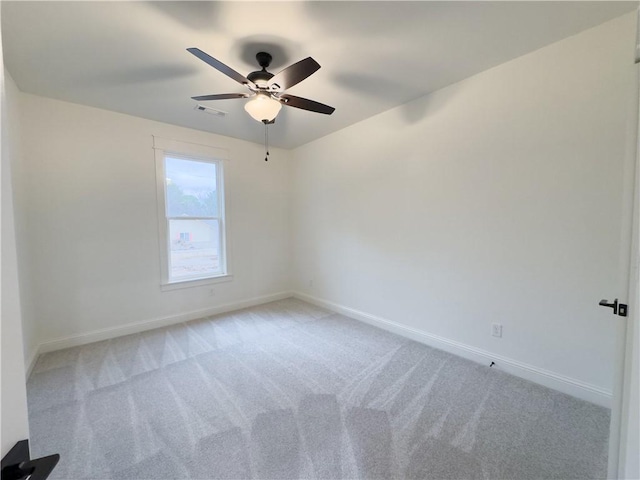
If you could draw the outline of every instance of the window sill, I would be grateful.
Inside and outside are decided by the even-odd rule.
[[[234,276],[230,274],[226,274],[213,277],[201,279],[188,280],[177,282],[163,284],[162,283],[160,287],[162,291],[171,291],[181,289],[203,286],[215,284],[232,281]]]

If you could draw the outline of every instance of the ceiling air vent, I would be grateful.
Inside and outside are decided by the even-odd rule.
[[[228,113],[226,112],[209,107],[198,104],[194,108],[194,109],[205,113],[216,117],[221,118],[225,117]]]

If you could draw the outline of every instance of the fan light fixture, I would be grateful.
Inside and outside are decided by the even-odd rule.
[[[282,107],[281,103],[275,100],[268,95],[263,93],[258,93],[255,97],[246,103],[244,107],[251,117],[260,122],[269,122],[275,119]]]

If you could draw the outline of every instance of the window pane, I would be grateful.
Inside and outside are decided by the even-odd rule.
[[[165,156],[165,176],[167,207],[167,213],[168,217],[192,216],[218,216],[218,194],[216,190],[216,164],[183,159]]]
[[[219,220],[169,220],[170,238],[170,270],[169,275],[171,281],[193,278],[205,277],[221,273]]]

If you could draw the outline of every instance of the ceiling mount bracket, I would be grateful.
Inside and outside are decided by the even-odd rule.
[[[263,70],[267,69],[271,63],[272,59],[272,55],[266,52],[258,52],[256,55],[256,59],[258,63]]]

